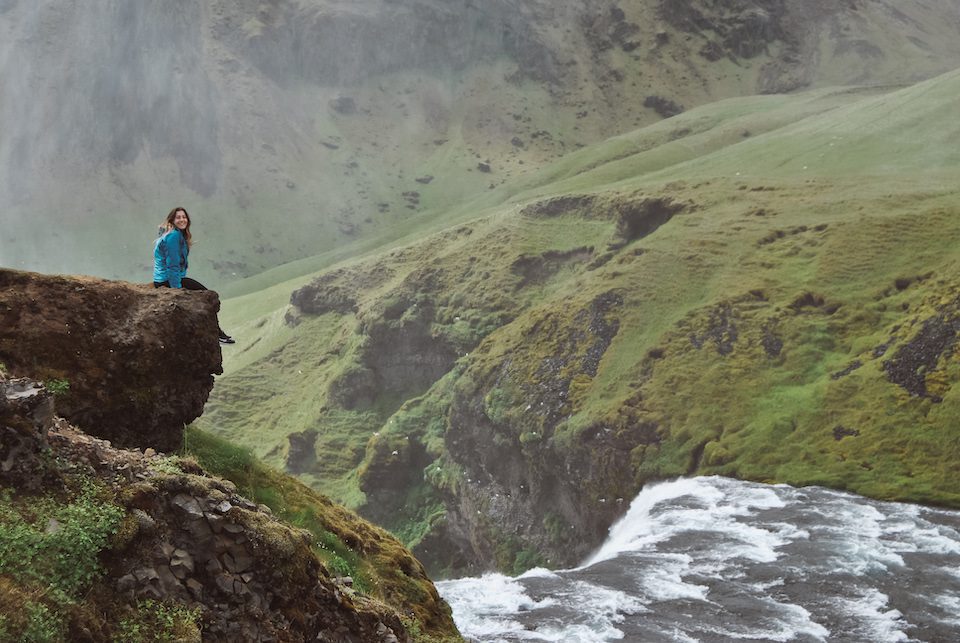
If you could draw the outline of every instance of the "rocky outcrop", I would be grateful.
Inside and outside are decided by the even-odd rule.
[[[124,446],[152,447],[162,451],[177,451],[182,444],[183,427],[201,414],[217,373],[222,373],[220,348],[217,337],[219,301],[216,293],[165,289],[83,277],[50,276],[0,269],[0,360],[12,374],[43,380],[56,395],[58,412],[92,434]]]
[[[554,434],[557,425],[576,411],[583,388],[597,375],[600,362],[619,330],[623,294],[610,290],[570,310],[533,312],[509,347],[497,358],[485,356],[491,345],[482,343],[474,352],[480,360],[461,373],[448,407],[430,411],[445,415],[442,453],[427,451],[417,434],[419,430],[398,419],[398,430],[370,441],[359,479],[368,501],[363,511],[374,518],[389,521],[391,513],[411,513],[419,498],[407,491],[427,485],[447,509],[442,519],[431,519],[430,532],[412,548],[430,567],[478,571],[492,564],[500,569],[517,572],[534,565],[561,566],[576,563],[605,536],[607,527],[625,508],[622,501],[633,493],[629,451],[637,443],[602,426],[584,432],[579,445],[558,446]],[[644,439],[655,439],[655,429],[646,426]]]
[[[312,534],[277,521],[269,509],[240,496],[232,482],[207,476],[195,462],[146,451],[116,449],[104,440],[92,438],[53,414],[53,395],[39,383],[23,379],[7,381],[0,375],[0,454],[4,458],[0,484],[19,498],[32,494],[48,503],[56,498],[61,486],[48,483],[52,476],[68,486],[94,484],[105,507],[120,508],[123,520],[100,555],[103,572],[69,618],[65,632],[69,640],[116,640],[132,617],[146,605],[182,605],[193,633],[179,634],[188,640],[214,640],[277,641],[409,641],[397,613],[383,604],[353,592],[348,581],[333,578],[311,550]],[[6,613],[5,627],[16,626],[16,618]],[[46,531],[62,529],[53,520]],[[3,590],[5,596],[13,591],[8,583]]]
[[[516,6],[499,0],[478,4],[463,0],[438,5],[417,0],[402,2],[385,2],[372,11],[325,10],[306,13],[294,3],[278,3],[270,10],[261,11],[258,16],[259,30],[253,35],[224,21],[217,26],[224,40],[247,56],[268,75],[275,78],[306,78],[321,84],[355,84],[370,76],[405,69],[435,70],[464,68],[480,59],[489,59],[507,52],[528,76],[542,80],[555,78],[553,55],[537,33],[531,16],[538,14],[536,9],[518,10]]]
[[[0,370],[0,483],[5,484],[19,483],[31,491],[50,483],[48,466],[44,459],[47,434],[54,421],[54,410],[52,397],[40,383],[25,378],[5,381]]]
[[[960,297],[942,308],[933,316],[923,321],[921,328],[917,334],[899,348],[893,357],[883,362],[883,369],[891,382],[898,385],[914,396],[931,398],[935,402],[943,401],[939,395],[932,394],[928,389],[927,377],[936,370],[938,364],[944,356],[948,357],[953,353],[960,334]]]

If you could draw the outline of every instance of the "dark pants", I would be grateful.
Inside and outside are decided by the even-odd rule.
[[[185,277],[181,279],[181,285],[183,289],[190,290],[208,290],[207,288],[197,281],[190,278]],[[153,282],[154,288],[170,288],[169,282]],[[220,338],[224,338],[228,337],[224,331],[218,326],[218,330]]]
[[[207,288],[195,280],[185,277],[181,279],[181,285],[183,289],[192,290],[208,290]],[[169,282],[153,282],[154,288],[159,288],[163,287],[170,288]]]

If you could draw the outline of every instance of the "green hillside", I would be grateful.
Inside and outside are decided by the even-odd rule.
[[[394,530],[434,569],[494,563],[504,569],[574,561],[599,540],[633,494],[648,480],[695,473],[717,473],[762,481],[827,485],[883,498],[960,506],[960,489],[951,474],[957,457],[958,361],[953,350],[960,324],[957,236],[960,231],[960,126],[952,108],[960,91],[960,72],[901,89],[836,89],[720,101],[577,151],[444,213],[396,241],[346,248],[262,276],[225,301],[221,321],[241,342],[224,350],[225,367],[202,419],[202,427],[244,445]]]
[[[543,183],[542,166],[555,162],[554,172],[579,171],[597,142],[725,98],[847,85],[909,85],[960,66],[960,14],[954,0],[880,0],[810,4],[797,0],[619,0],[615,2],[472,0],[278,0],[182,6],[136,4],[121,13],[106,5],[4,3],[0,13],[0,196],[5,205],[0,237],[0,265],[23,270],[89,274],[147,282],[155,227],[174,205],[185,206],[193,217],[196,244],[190,275],[231,295],[242,294],[230,284],[275,268],[278,272],[256,283],[309,272],[448,222],[451,209],[475,219],[479,211],[464,202],[501,203],[504,193]],[[699,141],[697,124],[685,118],[691,136],[656,127],[641,136],[675,134],[684,142],[627,138],[599,147],[631,154],[633,143],[661,148],[652,158],[635,158],[638,168],[702,155],[709,146],[730,144],[740,132]],[[729,110],[767,111],[783,101],[771,95],[766,101],[731,102]]]

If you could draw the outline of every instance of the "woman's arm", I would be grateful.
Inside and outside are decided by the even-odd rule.
[[[180,232],[175,230],[169,233],[162,238],[160,242],[160,248],[168,283],[171,288],[181,288],[182,271],[182,267],[185,257],[181,257],[182,247],[181,238],[182,236]]]

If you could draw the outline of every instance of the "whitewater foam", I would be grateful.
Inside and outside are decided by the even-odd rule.
[[[557,641],[585,643],[608,641],[868,641],[880,643],[914,640],[960,640],[960,513],[893,503],[881,503],[826,489],[762,485],[714,477],[672,481],[644,489],[633,502],[624,518],[611,528],[609,540],[579,568],[555,571],[535,569],[514,580],[497,574],[439,584],[440,591],[452,605],[458,626],[467,638],[480,641]]]
[[[525,588],[516,580],[501,574],[488,574],[481,577],[439,582],[437,587],[452,608],[456,624],[462,632],[484,640],[495,640],[498,636],[524,631],[523,625],[511,618],[521,612],[554,605],[557,600],[551,597],[537,602],[527,594]]]
[[[879,643],[895,643],[901,641],[907,641],[909,637],[904,630],[909,624],[905,622],[902,613],[895,609],[888,609],[889,597],[876,589],[870,588],[854,599],[845,599],[841,601],[845,612],[852,620],[858,624],[853,633],[864,640]]]

